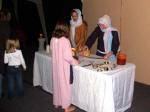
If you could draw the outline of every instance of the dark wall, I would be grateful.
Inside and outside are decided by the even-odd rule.
[[[38,41],[39,35],[42,31],[42,27],[41,24],[40,19],[37,8],[35,3],[24,0],[18,0],[18,6],[19,22],[23,29],[25,33],[27,38],[27,42],[30,44],[36,44]]]
[[[3,0],[3,6],[9,8],[9,9],[11,12],[13,18],[12,19],[13,22],[11,23],[15,24],[14,26],[18,25],[21,26],[26,36],[27,40],[28,43],[32,45],[38,43],[39,34],[42,33],[42,28],[41,24],[40,19],[37,8],[35,3],[27,1],[28,0],[17,0],[18,2],[18,11],[19,21],[17,24],[16,19],[16,18],[13,7],[14,8],[12,0]],[[53,31],[57,21],[60,19],[67,19],[65,20],[69,22],[70,18],[70,14],[73,8],[79,8],[82,12],[82,4],[81,0],[42,0],[43,4],[45,20],[46,24],[46,27],[49,39],[50,41],[52,31]]]
[[[12,27],[17,23],[16,18],[15,11],[14,10],[14,6],[12,0],[3,0],[2,3],[2,8],[4,9],[8,9],[10,11],[11,15],[11,19],[10,23]]]
[[[45,14],[45,18],[46,22],[47,31],[49,38],[51,38],[51,34],[54,29],[55,26],[57,21],[60,19],[66,19],[66,22],[67,20],[69,24],[69,22],[72,9],[77,8],[79,8],[82,12],[82,4],[81,0],[52,0],[54,1],[50,0],[42,0],[43,2],[43,6]]]

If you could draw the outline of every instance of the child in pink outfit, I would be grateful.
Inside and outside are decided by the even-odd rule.
[[[74,107],[70,106],[71,104],[71,93],[70,76],[70,65],[76,65],[80,62],[72,57],[72,52],[70,42],[67,37],[68,37],[68,27],[66,23],[61,21],[59,21],[56,26],[52,36],[53,36],[51,40],[50,46],[52,55],[52,64],[53,82],[53,103],[55,106],[55,108],[57,108],[61,105],[64,110],[65,108],[65,112],[70,112],[75,109]]]

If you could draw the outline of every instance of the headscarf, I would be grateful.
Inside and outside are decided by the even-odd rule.
[[[111,50],[112,44],[113,34],[112,36],[112,31],[118,31],[116,28],[112,27],[111,19],[110,16],[106,15],[102,16],[104,17],[99,18],[98,23],[98,24],[102,24],[106,26],[108,28],[104,29],[100,29],[102,30],[103,33],[104,31],[104,39],[103,37],[104,43],[105,52],[106,54],[109,53]],[[110,58],[114,58],[113,54],[112,56],[111,54]]]
[[[78,20],[76,21],[77,22],[73,21],[72,15],[71,18],[70,22],[71,26],[71,30],[70,33],[71,37],[71,41],[74,48],[76,45],[74,41],[75,31],[75,27],[80,26],[82,24],[82,20],[81,11],[78,9],[73,9],[76,13],[77,11],[78,16]]]

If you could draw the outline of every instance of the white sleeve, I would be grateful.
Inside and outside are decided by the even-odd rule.
[[[4,58],[4,63],[7,64],[8,62],[8,55],[5,51]]]
[[[21,63],[24,69],[26,69],[26,65],[21,51],[20,49],[20,55]]]

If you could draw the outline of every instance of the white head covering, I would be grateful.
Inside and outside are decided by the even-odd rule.
[[[111,20],[110,16],[106,15],[102,16],[104,17],[99,18],[98,22],[99,24],[103,24],[107,27],[111,27],[112,26],[111,21]]]
[[[75,27],[80,26],[82,24],[82,20],[81,11],[78,9],[73,9],[76,13],[77,11],[78,16],[78,20],[75,22],[72,17],[71,15],[70,25],[71,23],[71,29],[70,33],[71,37],[71,41],[74,48],[76,45],[74,41],[75,31]]]
[[[78,26],[82,24],[82,18],[81,11],[78,9],[73,9],[78,15],[78,20],[75,22],[72,17],[71,15],[71,21],[70,22],[71,26],[75,26],[73,25]]]

